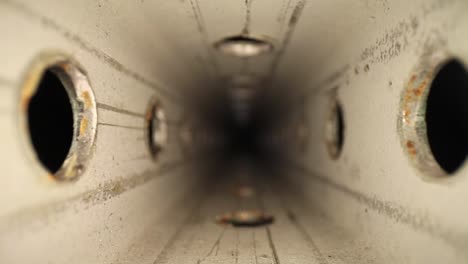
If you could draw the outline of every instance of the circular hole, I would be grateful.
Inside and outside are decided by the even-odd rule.
[[[54,71],[54,67],[46,70],[39,82],[36,92],[30,99],[27,113],[29,128],[29,133],[32,144],[41,163],[50,172],[54,174],[59,171],[67,157],[72,144],[74,131],[74,119],[71,101],[66,88],[60,79]]]
[[[468,153],[468,73],[462,64],[456,60],[450,60],[440,68],[432,82],[428,95],[425,116],[428,140],[430,148],[435,159],[443,170],[450,174],[455,172],[464,162]]]
[[[326,124],[325,132],[327,147],[330,156],[334,159],[338,158],[340,154],[344,144],[344,133],[345,127],[343,110],[340,103],[334,98],[331,103],[330,112]]]
[[[163,149],[167,141],[167,128],[165,114],[159,102],[155,99],[153,99],[150,104],[148,111],[147,127],[148,129],[148,138],[150,153],[153,158],[156,158]]]
[[[97,113],[94,95],[84,71],[71,59],[61,54],[48,54],[43,54],[35,61],[27,74],[21,91],[20,108],[22,115],[18,116],[22,127],[21,131],[26,131],[25,138],[32,148],[32,153],[43,168],[47,170],[50,176],[57,180],[64,181],[74,180],[84,172],[94,144],[97,124]]]
[[[225,38],[215,43],[215,48],[225,54],[233,56],[242,57],[251,57],[260,55],[271,52],[273,49],[273,45],[266,41],[260,39],[242,35],[238,35]]]

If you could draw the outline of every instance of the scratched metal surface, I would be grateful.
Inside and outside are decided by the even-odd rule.
[[[1,191],[0,196],[0,263],[7,263],[398,263],[466,263],[468,259],[468,229],[466,209],[468,169],[466,165],[453,176],[428,181],[411,165],[401,144],[397,123],[401,94],[413,71],[429,53],[437,49],[447,56],[454,55],[468,64],[468,2],[463,0],[371,1],[265,0],[235,1],[184,0],[176,1],[112,1],[2,0],[0,4],[0,120]],[[270,89],[293,89],[301,92],[310,126],[306,152],[298,155],[271,178],[252,179],[257,190],[253,200],[240,200],[228,192],[236,179],[214,181],[205,175],[192,173],[191,167],[200,162],[196,155],[186,155],[178,137],[180,122],[188,115],[182,99],[185,90],[205,89],[200,84],[242,72],[255,73],[288,85]],[[64,52],[78,61],[87,72],[97,100],[98,112],[97,141],[86,173],[73,183],[56,184],[27,154],[29,147],[18,125],[20,91],[27,69],[39,53],[52,50]],[[169,124],[169,144],[155,163],[149,156],[143,132],[146,107],[151,96],[157,96],[164,105]],[[275,53],[257,58],[241,60],[224,56],[213,49],[211,44],[226,36],[242,32],[269,39],[275,45]],[[338,159],[332,160],[327,153],[324,129],[331,94],[338,96],[345,111],[346,138],[343,150]],[[238,229],[216,225],[213,217],[227,210],[252,206],[264,208],[276,217],[272,225],[255,229]]]

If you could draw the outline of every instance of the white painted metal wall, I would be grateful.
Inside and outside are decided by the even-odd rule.
[[[413,166],[402,144],[398,123],[401,95],[415,72],[427,58],[454,56],[468,64],[468,2],[464,0],[370,1],[268,0],[232,1],[188,0],[170,1],[129,1],[117,0],[55,1],[2,0],[0,4],[0,135],[1,184],[0,199],[0,263],[7,263],[379,263],[466,263],[468,259],[468,229],[466,208],[468,168],[466,164],[452,176],[426,177]],[[301,94],[308,122],[307,152],[299,154],[280,171],[274,181],[257,183],[254,178],[247,181],[258,184],[256,201],[240,200],[229,195],[230,181],[215,183],[205,175],[193,174],[201,156],[184,152],[180,137],[181,125],[190,112],[184,103],[184,95],[191,92],[203,94],[210,87],[203,85],[223,77],[245,72],[260,75],[273,80],[271,90],[290,89]],[[96,142],[85,173],[74,182],[56,182],[33,157],[26,131],[20,129],[21,90],[33,61],[41,54],[51,51],[65,53],[79,63],[86,72],[96,97],[98,120]],[[276,50],[271,54],[249,59],[228,57],[215,51],[211,44],[225,37],[241,33],[246,27],[251,35],[271,41]],[[156,96],[163,104],[169,123],[168,145],[155,162],[149,155],[145,139],[145,114],[151,96]],[[249,230],[218,226],[214,221],[215,215],[234,208],[255,204],[259,202],[275,216],[275,222],[269,227]],[[324,132],[332,96],[338,97],[343,109],[346,128],[343,150],[337,159],[332,159],[327,151]],[[275,86],[275,79],[289,85]]]

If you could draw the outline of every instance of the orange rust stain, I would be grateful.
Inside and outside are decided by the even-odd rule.
[[[422,94],[426,87],[427,83],[427,81],[423,81],[419,87],[417,87],[417,88],[413,90],[414,95],[418,96],[422,95]]]
[[[82,95],[84,102],[85,110],[87,110],[91,108],[93,104],[92,99],[91,101],[91,97],[88,91],[84,91],[82,94]]]
[[[414,148],[414,142],[410,140],[408,140],[406,144],[407,147],[410,148]]]
[[[25,112],[28,110],[29,102],[30,104],[31,97],[26,95],[23,95],[20,102],[20,106],[22,111]]]
[[[411,95],[407,94],[404,98],[405,106],[406,109],[408,105],[410,102],[411,104],[411,102],[413,98]]]
[[[408,82],[407,86],[404,92],[402,100],[402,115],[403,121],[406,125],[411,122],[410,117],[413,108],[416,107],[415,105],[423,94],[425,90],[428,86],[432,73],[430,72],[428,73],[424,73],[424,76],[415,74],[413,74]],[[425,78],[417,78],[420,76]]]
[[[70,71],[71,69],[71,65],[69,63],[65,62],[62,63],[58,66],[60,67],[64,70],[66,71]]]
[[[417,154],[417,150],[416,150],[414,142],[410,140],[409,139],[406,143],[407,149],[408,147],[408,151],[411,155],[415,155]]]
[[[56,181],[56,179],[54,175],[52,174],[47,174],[46,179],[49,181]]]
[[[87,118],[83,118],[81,121],[80,125],[79,136],[83,136],[86,132],[88,125],[88,120]]]
[[[405,92],[405,99],[407,100],[411,98],[412,96],[412,95],[407,89]]]
[[[21,94],[20,106],[22,111],[26,112],[28,109],[30,101],[36,90],[36,87],[42,77],[42,72],[38,72],[34,71],[32,73],[28,74],[28,75],[25,80]]]

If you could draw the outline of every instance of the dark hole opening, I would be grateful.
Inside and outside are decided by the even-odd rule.
[[[236,43],[240,42],[249,43],[253,45],[268,45],[267,42],[264,41],[259,39],[245,36],[241,35],[238,35],[234,36],[228,37],[223,40],[224,43],[233,42],[231,43]]]
[[[151,105],[151,107],[150,111],[151,115],[150,119],[148,123],[148,140],[149,144],[150,152],[153,158],[156,158],[163,148],[162,143],[157,140],[158,135],[164,131],[162,131],[163,121],[158,117],[158,112],[161,111],[157,103],[153,105]]]
[[[248,57],[260,55],[268,52],[272,51],[273,47],[271,43],[260,39],[242,35],[236,35],[238,36],[233,36],[225,38],[219,41],[214,44],[215,48],[216,48],[226,54],[243,57]]]
[[[345,128],[344,121],[343,112],[342,108],[340,104],[337,104],[336,110],[337,118],[336,123],[337,121],[337,148],[338,154],[340,153],[344,144],[344,132]]]
[[[467,124],[468,120],[468,74],[462,64],[456,60],[451,60],[442,67],[433,81],[428,95],[426,112],[427,134],[430,147],[433,154],[436,160],[443,169],[448,173],[454,173],[464,162],[468,152],[468,128]]]
[[[34,148],[39,159],[43,166],[47,168],[51,173],[55,173],[60,169],[68,154],[72,144],[74,127],[74,120],[72,107],[69,96],[63,84],[56,74],[52,70],[47,70],[42,77],[36,92],[29,102],[28,111],[29,134]]]

